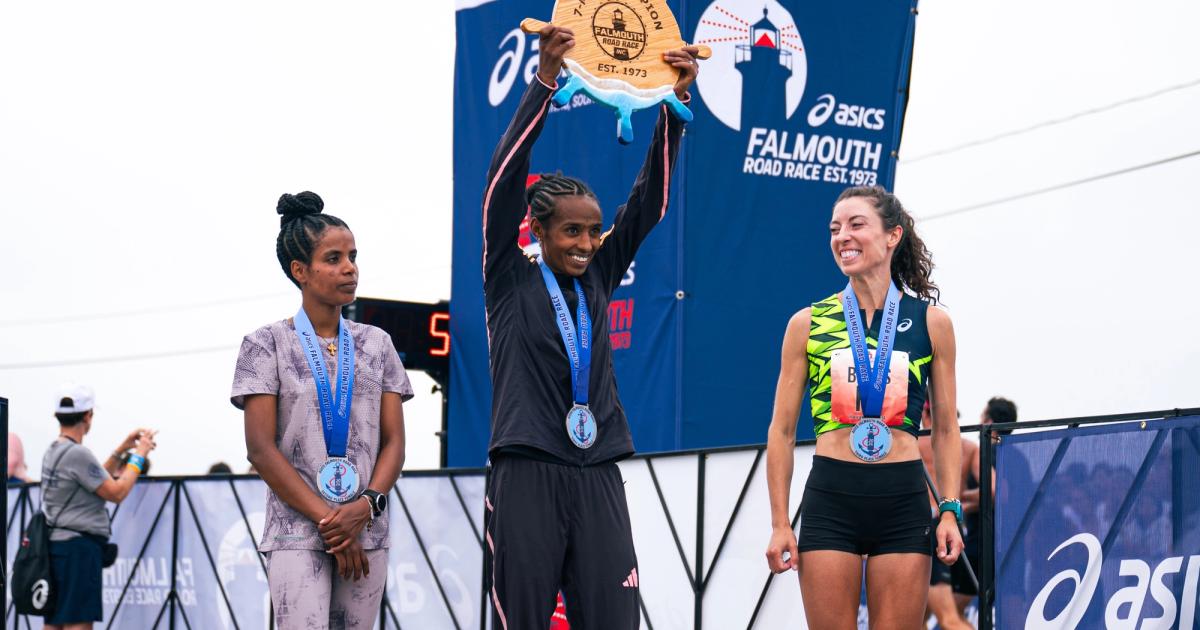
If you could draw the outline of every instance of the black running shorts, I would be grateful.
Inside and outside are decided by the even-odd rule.
[[[920,460],[893,463],[873,464],[847,462],[821,456],[814,456],[812,468],[807,480],[802,500],[798,551],[832,550],[864,555],[879,555],[893,553],[917,553],[932,555],[931,530],[931,513]]]

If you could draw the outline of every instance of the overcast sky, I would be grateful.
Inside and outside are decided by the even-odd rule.
[[[6,273],[0,287],[0,395],[10,399],[12,430],[22,436],[33,469],[58,429],[52,415],[56,386],[73,379],[96,387],[99,407],[88,447],[105,454],[135,425],[161,429],[155,473],[198,473],[219,459],[245,470],[241,415],[227,402],[234,360],[243,334],[295,312],[299,298],[274,259],[275,201],[282,192],[317,191],[356,234],[361,272],[360,295],[429,302],[450,297],[453,5],[443,2],[107,2],[3,3],[0,14],[0,193]],[[896,188],[932,249],[959,340],[959,401],[967,424],[990,395],[1013,397],[1029,419],[1200,405],[1195,382],[1200,340],[1187,328],[1200,304],[1195,278],[1200,158],[1195,156],[1012,201],[953,211],[1200,151],[1200,41],[1194,35],[1200,4],[1192,1],[970,3],[929,0],[921,3],[912,86]],[[406,405],[409,468],[436,467],[440,403],[425,375],[412,373],[418,396]],[[940,151],[1058,119],[1070,120],[940,155]]]

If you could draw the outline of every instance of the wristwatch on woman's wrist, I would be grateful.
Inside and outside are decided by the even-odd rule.
[[[961,501],[957,498],[948,498],[950,497],[941,499],[938,506],[939,512],[939,517],[946,512],[954,513],[957,522],[960,526],[963,522]]]
[[[372,518],[377,518],[386,510],[387,504],[387,496],[374,490],[368,489],[363,491],[361,496],[367,499],[372,511]]]

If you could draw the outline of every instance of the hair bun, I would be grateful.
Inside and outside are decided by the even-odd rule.
[[[281,226],[301,217],[312,214],[319,214],[323,210],[324,204],[320,196],[310,191],[305,191],[294,195],[285,193],[279,198],[276,210],[281,216]]]

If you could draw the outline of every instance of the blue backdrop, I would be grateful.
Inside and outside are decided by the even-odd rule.
[[[690,105],[697,118],[688,126],[667,216],[644,243],[609,312],[618,382],[638,450],[654,451],[763,442],[769,423],[784,326],[793,312],[840,289],[844,281],[830,256],[826,226],[834,198],[848,185],[877,183],[891,188],[907,89],[916,3],[867,0],[828,3],[724,0],[670,2],[686,40],[711,46],[714,55],[704,63]],[[537,37],[524,35],[517,26],[523,17],[548,18],[553,3],[543,0],[465,1],[457,12],[457,50],[455,75],[454,216],[451,328],[455,349],[451,359],[449,465],[476,466],[485,460],[490,424],[490,388],[481,276],[481,199],[489,157],[537,66]],[[626,196],[643,160],[654,111],[634,115],[636,143],[622,148],[616,141],[612,112],[579,95],[564,108],[552,112],[533,155],[533,172],[560,171],[581,177],[595,189],[608,222]],[[811,437],[811,425],[801,419],[801,437]]]

